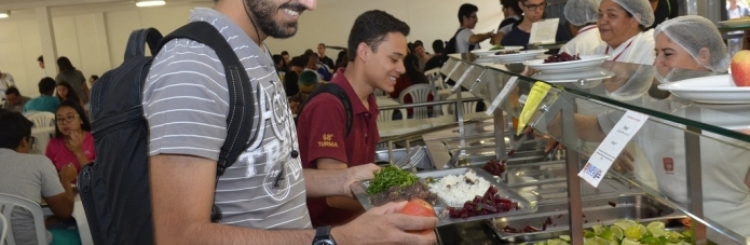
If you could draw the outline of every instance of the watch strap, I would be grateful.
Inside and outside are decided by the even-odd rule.
[[[331,226],[321,226],[316,229],[315,239],[323,238],[327,238],[331,236],[330,235]]]
[[[313,244],[317,244],[317,242],[321,241],[325,241],[323,240],[330,242],[327,244],[335,245],[335,241],[331,235],[330,231],[332,230],[331,226],[321,226],[316,229],[316,233],[313,242]]]

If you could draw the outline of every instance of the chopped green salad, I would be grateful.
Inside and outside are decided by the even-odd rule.
[[[595,225],[590,229],[584,230],[584,244],[587,245],[687,245],[691,244],[692,235],[692,231],[685,231],[681,233],[666,230],[665,223],[657,221],[644,226],[632,220],[620,220],[611,226]],[[570,236],[564,235],[557,239],[551,239],[546,241],[534,243],[534,245],[568,245],[570,242]]]
[[[404,187],[408,187],[413,185],[418,182],[419,178],[414,174],[400,169],[394,166],[390,165],[382,168],[374,174],[374,179],[370,181],[366,193],[371,195],[381,193],[387,191],[394,186]]]
[[[494,46],[489,50],[491,51],[500,50],[504,49],[504,46],[503,46],[499,44],[498,44]]]

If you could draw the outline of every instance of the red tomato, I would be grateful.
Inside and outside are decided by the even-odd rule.
[[[429,217],[437,217],[432,205],[425,201],[421,199],[417,198],[412,198],[399,212],[399,213],[416,216]],[[423,230],[421,231],[410,231],[410,233],[422,233],[424,234],[432,232],[432,230]]]

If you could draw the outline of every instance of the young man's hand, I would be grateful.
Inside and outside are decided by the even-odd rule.
[[[431,245],[436,244],[436,236],[434,229],[439,219],[432,217],[411,216],[397,213],[406,205],[406,201],[397,203],[391,203],[378,207],[369,210],[350,223],[339,227],[335,227],[332,231],[332,235],[338,244],[390,244]],[[434,230],[427,233],[415,232],[411,233],[407,231],[421,231],[424,230]]]
[[[380,169],[380,167],[374,164],[370,163],[367,164],[351,167],[346,170],[346,184],[344,187],[346,188],[345,192],[348,196],[353,197],[353,195],[350,187],[354,182],[365,180],[369,180],[374,178],[374,172]]]

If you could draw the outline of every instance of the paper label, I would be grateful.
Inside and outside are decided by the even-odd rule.
[[[489,108],[485,111],[488,116],[491,116],[492,114],[495,110],[505,99],[513,88],[516,86],[518,79],[517,75],[510,78],[510,79],[506,84],[505,86],[493,101]]]
[[[627,144],[636,134],[648,119],[648,116],[637,112],[627,111],[614,127],[612,131],[608,134],[595,151],[587,163],[578,175],[591,185],[597,187],[603,178],[610,169],[612,165]]]
[[[519,124],[517,130],[517,135],[521,134],[533,115],[536,110],[544,99],[551,88],[551,85],[543,82],[536,82],[533,86],[524,106],[519,118]]]
[[[535,44],[540,43],[544,44],[549,43],[555,43],[556,39],[557,30],[559,25],[559,18],[555,18],[551,19],[547,19],[543,21],[534,22],[532,25],[529,42],[529,44]]]

